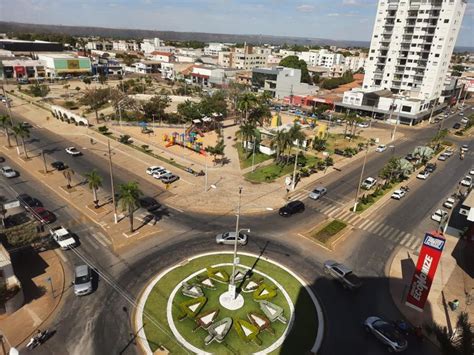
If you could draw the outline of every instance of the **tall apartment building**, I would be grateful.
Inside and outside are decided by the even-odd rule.
[[[323,49],[319,50],[315,50],[303,52],[297,54],[298,58],[303,60],[310,66],[320,66],[330,68],[336,65],[344,64],[344,57],[341,53],[336,53]]]
[[[346,92],[341,106],[345,108],[370,109],[377,113],[384,113],[396,111],[402,123],[415,124],[430,115],[430,111],[437,109],[444,99],[442,95],[448,73],[451,58],[467,4],[467,0],[379,0],[368,59],[365,68],[365,75],[362,89]]]
[[[377,13],[368,60],[365,70],[363,89],[387,89],[395,93],[410,92],[410,97],[426,101],[437,100],[440,96],[448,71],[451,58],[468,0],[380,0]]]
[[[244,70],[250,70],[254,68],[266,66],[268,56],[272,51],[268,48],[246,46],[243,48],[230,48],[230,51],[223,52],[219,52],[217,64],[225,68],[232,68]]]

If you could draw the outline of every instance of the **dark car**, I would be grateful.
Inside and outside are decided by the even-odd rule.
[[[27,194],[19,194],[17,198],[20,202],[25,208],[41,207],[43,206],[41,202],[38,199],[34,198]]]
[[[426,164],[425,170],[431,173],[432,173],[436,170],[437,166],[435,163],[430,163]]]
[[[55,214],[48,210],[42,207],[35,207],[31,210],[33,210],[33,214],[35,218],[39,220],[40,222],[48,224],[52,223],[56,221],[56,217]]]
[[[345,155],[345,152],[343,150],[336,148],[334,151],[335,154],[343,156]]]
[[[5,162],[5,158],[0,156],[0,163],[1,163]]]
[[[458,122],[453,125],[453,129],[460,129],[461,128],[461,124]]]
[[[145,209],[150,212],[158,210],[161,206],[154,198],[150,197],[143,197],[139,199],[140,208],[141,207]]]
[[[51,166],[57,170],[59,171],[64,170],[68,167],[61,161],[56,161],[52,163],[51,162]]]
[[[299,201],[291,201],[284,206],[279,209],[279,215],[287,217],[297,213],[303,212],[305,210],[305,206],[303,202]]]

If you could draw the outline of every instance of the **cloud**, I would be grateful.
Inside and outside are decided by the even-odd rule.
[[[296,9],[297,11],[306,13],[313,12],[315,8],[313,5],[305,4],[303,4],[296,7]]]
[[[356,5],[360,5],[359,1],[357,0],[343,0],[343,5],[349,5],[353,6]]]

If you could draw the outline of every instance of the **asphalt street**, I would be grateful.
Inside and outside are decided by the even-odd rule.
[[[202,251],[219,250],[213,241],[216,233],[233,227],[236,218],[232,215],[210,216],[202,214],[176,213],[166,222],[170,229],[167,236],[149,240],[120,256],[115,255],[91,237],[96,231],[86,222],[80,222],[81,218],[73,208],[67,207],[61,199],[47,192],[42,193],[41,183],[34,181],[22,167],[12,165],[20,171],[21,177],[7,182],[20,192],[27,192],[43,201],[46,206],[59,214],[59,222],[64,219],[77,219],[77,232],[82,243],[76,250],[64,252],[70,266],[86,257],[104,277],[99,277],[97,290],[90,296],[79,298],[74,296],[70,289],[66,290],[65,305],[50,326],[58,332],[47,343],[35,349],[34,353],[55,354],[71,354],[136,353],[136,348],[131,338],[129,320],[133,307],[126,296],[135,299],[147,280],[162,269],[188,256]],[[289,266],[310,281],[324,309],[326,324],[322,354],[344,354],[348,353],[377,354],[384,350],[379,343],[365,336],[360,325],[368,315],[380,315],[393,319],[401,318],[388,293],[388,281],[384,275],[385,264],[396,247],[361,231],[354,232],[349,241],[345,259],[363,278],[365,286],[356,294],[346,292],[322,274],[322,263],[329,255],[323,250],[305,250],[299,244],[293,228],[317,223],[327,217],[315,210],[318,204],[309,202],[306,211],[288,220],[278,217],[275,212],[241,217],[241,226],[252,228],[251,239],[246,251],[260,252]],[[416,229],[418,225],[425,227],[425,219],[457,182],[472,163],[472,152],[463,162],[454,156],[444,163],[440,163],[437,172],[414,188],[404,200],[390,204],[377,218],[392,224],[402,224],[407,228]],[[108,176],[108,168],[104,159],[86,153],[82,158],[72,158],[63,151],[70,144],[66,137],[60,137],[44,129],[32,129],[34,141],[29,144],[29,149],[50,149],[50,161],[63,160],[81,175],[95,167],[103,176]],[[342,172],[330,172],[324,180],[332,200],[353,198],[360,174],[360,158],[345,167]],[[402,141],[395,141],[396,155],[403,155],[433,136],[437,126],[432,126],[414,131]],[[116,183],[137,180],[145,194],[156,197],[157,188],[143,177],[130,174],[122,169],[116,168]],[[372,153],[367,163],[365,176],[375,176],[390,157],[391,151],[380,154]],[[429,343],[421,344],[410,344],[409,354],[432,354],[436,352]],[[453,117],[445,124],[449,127],[459,118]],[[111,191],[105,180],[104,189]],[[410,212],[417,208],[415,217]],[[408,209],[411,217],[406,222]]]

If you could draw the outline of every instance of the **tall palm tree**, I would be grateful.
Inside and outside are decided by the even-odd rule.
[[[96,169],[95,169],[90,172],[85,174],[88,184],[89,188],[92,190],[93,194],[93,201],[95,205],[95,209],[99,207],[99,200],[97,195],[97,191],[102,185],[103,178],[98,173]]]
[[[278,130],[273,137],[270,143],[270,148],[276,151],[276,158],[278,161],[278,159],[283,151],[284,152],[287,147],[288,144],[287,133],[281,130]]]
[[[302,143],[306,140],[306,136],[302,130],[300,125],[296,123],[294,123],[292,127],[289,129],[288,134],[290,140],[291,138],[291,143],[290,143],[293,147],[294,146],[296,141],[298,146],[302,146]]]
[[[23,148],[24,154],[26,159],[28,159],[28,157],[26,147],[25,138],[29,138],[30,136],[30,132],[28,128],[24,125],[20,123],[21,124],[18,124],[12,128],[14,135],[18,138],[20,138]]]
[[[249,112],[257,103],[257,98],[254,93],[248,92],[243,93],[238,99],[237,106],[240,111],[245,114],[245,121],[247,121],[248,120]]]
[[[135,210],[139,205],[139,197],[144,194],[139,188],[138,182],[128,182],[130,183],[119,184],[119,204],[122,211],[128,211],[129,218],[130,224],[130,230],[131,234],[134,230],[133,225],[133,214]]]
[[[254,124],[249,122],[247,122],[242,125],[237,133],[241,138],[243,147],[248,150],[248,143],[255,134],[255,130],[256,128]]]
[[[75,174],[74,170],[70,169],[72,168],[68,168],[63,171],[63,176],[66,178],[67,182],[67,189],[71,189],[72,185],[71,187],[72,178]]]
[[[468,313],[462,312],[458,315],[457,324],[457,332],[455,336],[449,334],[447,327],[443,327],[436,324],[428,324],[424,326],[428,334],[433,334],[438,341],[443,355],[472,355],[474,352],[474,326],[469,321]]]
[[[0,126],[4,129],[7,139],[9,149],[11,147],[10,134],[9,127],[11,127],[11,122],[7,116],[5,115],[0,115]]]

